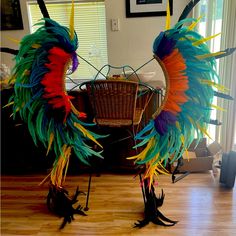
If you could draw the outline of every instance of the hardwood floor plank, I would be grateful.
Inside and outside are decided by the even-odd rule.
[[[1,181],[1,235],[42,235],[40,236],[52,235],[159,235],[163,236],[168,235],[179,235],[184,236],[195,235],[218,236],[216,235],[227,236],[236,235],[236,187],[233,189],[226,189],[220,186],[218,176],[214,177],[211,172],[197,174],[191,174],[183,179],[172,185],[170,176],[160,176],[160,182],[156,192],[157,195],[161,193],[161,189],[164,188],[165,198],[164,204],[160,209],[163,214],[171,219],[180,221],[174,227],[167,227],[157,226],[151,223],[142,229],[133,228],[134,222],[143,218],[143,201],[138,179],[129,174],[103,174],[99,177],[93,177],[91,188],[88,216],[84,216],[76,215],[74,221],[66,226],[63,230],[59,231],[59,227],[63,219],[55,216],[48,211],[46,205],[46,199],[48,188],[46,183],[44,186],[38,186],[44,177],[43,175],[25,176],[2,176]],[[88,175],[85,174],[77,176],[67,176],[66,187],[72,196],[78,185],[81,191],[87,192]],[[85,206],[86,196],[79,195],[79,204]]]

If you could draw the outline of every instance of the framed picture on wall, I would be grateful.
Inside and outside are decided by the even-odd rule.
[[[141,17],[160,16],[166,16],[167,12],[167,5],[168,1],[169,1],[170,9],[170,13],[172,16],[173,12],[173,0],[130,0],[126,0],[126,17]]]
[[[22,17],[19,0],[1,0],[1,30],[19,30],[23,29],[23,24]]]

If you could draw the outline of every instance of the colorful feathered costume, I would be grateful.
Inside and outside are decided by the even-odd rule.
[[[78,63],[76,52],[78,44],[76,33],[50,19],[44,19],[46,20],[39,24],[43,25],[34,33],[23,38],[20,45],[20,50],[16,57],[16,64],[14,68],[12,78],[15,82],[14,91],[15,92],[12,98],[14,117],[18,111],[20,116],[28,125],[29,131],[36,145],[38,141],[42,142],[47,149],[47,154],[52,148],[56,156],[54,167],[51,173],[51,180],[54,185],[62,187],[63,182],[63,178],[66,174],[66,169],[68,165],[71,149],[83,163],[88,164],[88,156],[95,155],[101,157],[100,152],[95,152],[85,141],[90,140],[101,146],[97,141],[100,136],[88,131],[84,127],[89,126],[79,119],[85,115],[77,111],[71,102],[72,97],[68,96],[65,89],[65,76],[70,65],[73,72],[77,67]]]
[[[137,140],[142,140],[138,146],[146,145],[145,149],[135,157],[130,158],[135,160],[138,165],[145,164],[146,168],[144,179],[149,179],[150,187],[154,181],[154,176],[158,176],[158,174],[166,172],[165,167],[169,160],[171,164],[182,156],[196,136],[198,141],[205,135],[207,135],[207,125],[212,122],[210,116],[212,109],[216,107],[212,104],[214,96],[225,96],[215,90],[225,89],[219,85],[219,79],[216,73],[216,68],[215,57],[226,55],[225,51],[211,54],[207,46],[204,42],[211,38],[204,38],[192,29],[197,25],[197,19],[183,19],[172,28],[160,33],[158,37],[154,40],[153,49],[154,57],[163,69],[166,81],[166,86],[165,97],[159,109],[153,114],[153,118],[149,123],[136,137]],[[189,26],[184,26],[184,23],[194,22]]]
[[[198,141],[205,135],[209,137],[207,130],[208,123],[218,124],[218,120],[211,120],[210,116],[213,108],[218,109],[213,104],[213,97],[216,96],[223,98],[231,99],[229,95],[224,94],[225,88],[219,84],[219,78],[216,72],[216,63],[214,59],[229,55],[236,49],[228,49],[215,53],[210,53],[209,47],[204,43],[215,36],[204,38],[193,30],[200,19],[185,19],[191,9],[198,3],[199,1],[191,1],[187,6],[183,12],[178,23],[172,28],[169,27],[169,15],[167,15],[167,30],[160,33],[153,43],[153,52],[155,58],[162,68],[165,76],[166,84],[165,96],[160,107],[153,115],[153,119],[149,123],[135,138],[141,142],[138,146],[146,145],[145,149],[136,156],[129,159],[134,159],[138,165],[146,164],[146,170],[143,179],[148,179],[150,187],[154,182],[154,176],[158,176],[159,173],[166,173],[165,167],[170,160],[171,164],[182,156],[183,152],[185,152],[196,137]],[[184,26],[185,23],[190,24],[189,26]]]
[[[214,96],[229,99],[232,98],[224,93],[224,87],[219,85],[219,78],[216,72],[216,64],[215,59],[228,55],[233,52],[236,48],[228,49],[215,53],[211,53],[205,42],[215,36],[204,38],[193,30],[200,19],[185,19],[194,6],[200,1],[196,0],[190,2],[186,7],[181,15],[177,24],[172,28],[170,28],[170,13],[167,9],[166,31],[160,33],[155,40],[153,46],[154,57],[160,65],[164,72],[166,85],[165,94],[164,98],[160,107],[153,115],[149,123],[135,137],[139,143],[136,147],[144,147],[143,151],[137,155],[128,159],[134,159],[137,165],[144,166],[143,182],[146,200],[145,207],[145,219],[136,223],[136,227],[142,227],[151,222],[162,225],[167,225],[162,221],[166,221],[173,226],[176,222],[164,217],[157,207],[162,205],[164,198],[163,192],[159,200],[155,195],[154,188],[155,178],[161,173],[169,173],[166,169],[167,164],[178,160],[188,148],[195,138],[199,141],[203,136],[207,135],[207,127],[209,123],[216,124],[220,123],[216,120],[211,120],[210,116],[212,109],[219,108],[212,104]],[[185,23],[190,24],[189,26],[184,26]]]
[[[155,195],[154,188],[155,176],[166,172],[165,167],[168,161],[172,163],[182,156],[183,152],[188,149],[196,133],[198,140],[207,134],[207,124],[211,123],[210,116],[211,111],[214,107],[212,103],[214,95],[227,98],[228,97],[219,91],[222,87],[218,84],[219,80],[215,70],[215,58],[228,55],[233,52],[233,49],[211,54],[205,42],[211,38],[205,39],[193,30],[197,23],[196,19],[185,19],[189,13],[199,0],[190,2],[184,10],[179,21],[174,27],[170,29],[170,15],[168,10],[166,31],[160,33],[154,42],[153,47],[154,57],[161,66],[165,74],[166,84],[165,97],[160,108],[155,113],[149,123],[137,134],[136,139],[141,142],[136,146],[144,146],[143,152],[129,159],[134,159],[138,166],[144,167],[143,180],[145,200],[145,219],[136,224],[137,227],[142,227],[150,221],[157,224],[166,225],[163,221],[167,221],[170,225],[174,225],[177,221],[170,221],[156,209],[163,204],[164,194],[158,199]],[[100,146],[96,139],[103,137],[87,130],[88,125],[79,119],[85,115],[77,111],[71,102],[71,98],[65,90],[65,76],[69,66],[73,72],[78,66],[76,50],[78,46],[78,40],[73,28],[73,19],[69,28],[62,26],[50,19],[42,0],[38,1],[46,18],[40,23],[41,27],[34,33],[23,38],[21,42],[19,51],[16,57],[16,65],[14,69],[12,78],[15,82],[14,93],[10,101],[13,106],[13,114],[19,113],[21,117],[28,125],[29,131],[36,145],[38,141],[42,142],[49,153],[51,148],[55,153],[56,158],[50,176],[50,189],[48,199],[48,206],[58,214],[65,217],[62,227],[73,218],[74,213],[82,213],[81,208],[74,209],[73,206],[80,191],[76,190],[75,199],[69,200],[63,187],[72,149],[82,163],[89,164],[88,157],[94,155],[101,157],[101,152],[97,152],[86,142],[90,140]],[[183,24],[191,22],[190,27]]]

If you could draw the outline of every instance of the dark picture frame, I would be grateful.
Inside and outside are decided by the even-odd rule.
[[[22,30],[23,28],[23,23],[20,5],[20,1],[18,0],[1,0],[1,26],[0,30]]]
[[[127,18],[134,17],[144,17],[161,16],[165,16],[167,15],[167,11],[166,10],[168,1],[169,1],[170,11],[171,16],[173,13],[173,0],[131,0],[126,0],[126,16]]]

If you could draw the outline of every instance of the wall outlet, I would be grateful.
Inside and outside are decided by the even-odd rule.
[[[114,31],[119,31],[120,29],[120,25],[118,17],[117,19],[111,19],[111,30]]]

